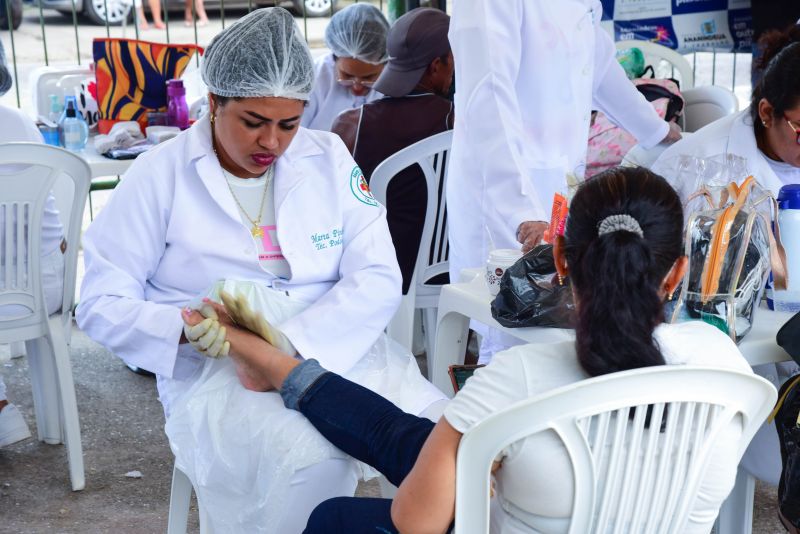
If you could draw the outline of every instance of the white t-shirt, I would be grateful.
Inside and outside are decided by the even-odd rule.
[[[0,143],[17,142],[28,142],[43,143],[44,141],[34,122],[29,117],[19,110],[0,104]],[[63,235],[63,228],[55,204],[55,199],[51,192],[46,199],[44,214],[42,222],[42,236],[41,251],[43,257],[59,249]]]
[[[340,85],[336,78],[335,60],[332,53],[318,58],[315,62],[315,79],[313,89],[306,108],[301,119],[301,125],[310,129],[330,131],[334,121],[341,112],[352,109],[358,108],[367,103],[383,97],[381,93],[371,89],[363,96],[356,96],[347,88]]]
[[[268,186],[261,213],[260,226],[263,233],[263,237],[254,237],[259,262],[263,270],[283,279],[290,279],[291,271],[288,263],[281,250],[277,235],[277,227],[274,200],[274,177]],[[255,220],[262,205],[262,198],[268,173],[257,178],[242,179],[222,169],[225,177],[232,189],[235,197],[239,203],[238,207],[243,224],[250,230],[253,225],[251,218]]]
[[[499,498],[492,499],[491,533],[496,534],[531,533],[531,525],[541,532],[567,532],[574,494],[571,464],[561,441],[554,433],[543,432],[514,443],[501,453],[502,467],[495,474]],[[497,354],[487,367],[479,369],[446,408],[444,416],[455,429],[463,433],[491,415],[516,402],[589,378],[578,362],[573,341],[552,344],[515,347]],[[698,321],[658,326],[655,335],[667,365],[699,365],[726,368],[750,373],[751,369],[731,339],[713,326]],[[723,449],[716,451],[705,478],[685,532],[707,534],[711,529],[719,507],[734,485],[741,428],[733,425],[724,432]]]

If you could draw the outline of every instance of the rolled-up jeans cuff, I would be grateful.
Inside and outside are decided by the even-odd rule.
[[[298,410],[299,402],[308,390],[318,381],[320,377],[329,372],[320,365],[316,359],[308,359],[301,363],[292,370],[284,381],[280,393],[285,406],[290,409]]]

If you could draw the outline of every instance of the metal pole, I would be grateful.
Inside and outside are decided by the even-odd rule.
[[[19,81],[17,69],[17,62],[16,57],[12,13],[10,0],[6,0],[6,14],[11,45],[14,76],[14,84],[16,91],[16,99],[18,108],[21,108]]]
[[[221,3],[221,13],[220,13],[222,29],[225,29],[225,4],[224,0],[222,0]]]
[[[194,35],[195,45],[198,45],[198,40],[197,21],[195,0],[191,0],[192,10],[192,19],[194,31]],[[200,54],[196,52],[194,55],[196,60],[196,64],[199,68],[199,56]],[[224,27],[224,18],[223,20],[223,29]]]
[[[167,44],[170,44],[169,21],[168,10],[166,4],[167,0],[162,0],[161,4],[163,8],[164,16],[164,21],[166,28],[166,40]]]
[[[39,10],[39,15],[40,23],[42,34],[42,38],[44,51],[45,65],[49,66],[48,52],[47,47],[46,37],[46,33],[43,16],[42,6],[42,2],[40,1],[38,2]]]
[[[136,40],[140,40],[139,30],[139,26],[138,11],[136,8],[135,3],[132,7],[134,14],[134,24]],[[142,7],[142,11],[144,9],[143,5]]]
[[[77,61],[78,65],[81,65],[80,50],[79,44],[78,29],[77,15],[76,11],[75,0],[71,1],[72,6],[73,24],[75,36],[76,46]]]
[[[307,20],[306,5],[305,0],[302,1],[303,13],[304,35],[304,37],[308,44],[308,35]]]
[[[107,4],[107,0],[104,0],[104,7],[105,13],[104,17],[107,36],[109,39],[110,37],[109,18],[108,8]]]
[[[712,78],[711,85],[715,85],[716,69],[716,49],[715,47],[712,51]]]
[[[732,83],[732,87],[731,91],[735,93],[736,75],[737,57],[738,55],[736,51],[733,52],[733,53],[733,68]]]

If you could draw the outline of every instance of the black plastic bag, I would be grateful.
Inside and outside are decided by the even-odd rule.
[[[532,327],[536,326],[545,327],[571,328],[574,308],[571,290],[567,281],[562,285],[558,284],[553,255],[553,245],[539,245],[526,254],[512,266],[507,269],[501,279],[499,292],[491,304],[492,316],[503,326],[509,328]]]
[[[773,413],[779,440],[782,463],[782,470],[778,490],[779,517],[785,528],[791,532],[797,531],[800,526],[800,422],[800,376],[796,375],[784,383],[779,390],[779,400]],[[800,361],[800,314],[795,314],[777,333],[777,342],[796,362]]]

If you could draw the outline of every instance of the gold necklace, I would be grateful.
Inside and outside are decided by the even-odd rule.
[[[264,232],[260,225],[264,205],[268,190],[274,174],[274,163],[268,169],[257,218],[255,219],[251,218],[240,202],[226,176],[225,181],[238,208],[245,216],[252,225],[251,234],[254,238],[263,238]],[[221,166],[221,162],[217,152],[212,133],[212,148]]]

